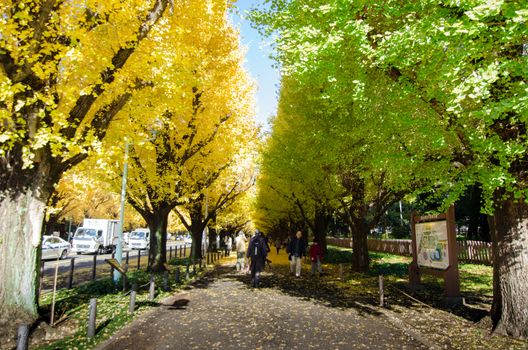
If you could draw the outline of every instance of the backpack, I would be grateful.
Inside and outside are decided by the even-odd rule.
[[[256,257],[262,255],[262,249],[263,241],[260,237],[256,237],[254,240],[252,248],[251,255],[252,257]]]

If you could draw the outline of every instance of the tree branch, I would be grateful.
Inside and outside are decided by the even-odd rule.
[[[68,127],[63,130],[64,137],[73,138],[77,129],[98,97],[106,90],[106,87],[114,81],[116,73],[123,67],[137,47],[140,42],[144,39],[163,14],[168,4],[168,0],[156,0],[152,8],[141,25],[134,39],[124,44],[115,54],[112,58],[110,66],[101,72],[99,81],[95,83],[88,89],[90,93],[79,97],[71,111],[68,118]]]
[[[174,212],[176,213],[179,218],[181,222],[185,227],[188,231],[191,231],[191,224],[187,222],[187,221],[181,212],[176,208],[174,208]]]

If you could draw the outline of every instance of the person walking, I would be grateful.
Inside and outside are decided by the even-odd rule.
[[[302,231],[297,231],[296,235],[291,239],[287,249],[289,255],[290,263],[290,271],[291,275],[295,275],[296,277],[300,277],[301,273],[301,268],[302,258],[306,253],[306,245],[305,241],[302,236]]]
[[[313,243],[310,248],[311,271],[311,276],[315,275],[316,268],[319,273],[320,277],[323,273],[321,264],[322,256],[322,250],[316,238],[314,238]]]
[[[275,248],[276,246],[276,252],[278,256],[280,249],[282,245],[282,243],[281,239],[277,237],[274,242]]]
[[[267,254],[266,243],[264,238],[262,234],[257,229],[255,234],[250,241],[246,255],[250,260],[250,267],[252,283],[252,287],[258,288],[260,281],[260,274],[263,270],[265,265]]]
[[[229,257],[232,249],[232,239],[231,234],[227,234],[225,238],[225,254],[228,258]]]
[[[235,240],[235,247],[237,254],[236,270],[238,271],[242,271],[245,267],[245,263],[246,247],[247,240],[244,233],[241,230]]]

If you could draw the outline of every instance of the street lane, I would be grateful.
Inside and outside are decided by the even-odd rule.
[[[47,292],[50,288],[57,264],[58,262],[58,274],[61,280],[66,279],[69,273],[72,258],[75,258],[74,267],[74,284],[77,284],[79,279],[75,277],[82,271],[85,274],[93,268],[93,260],[95,255],[91,254],[86,254],[79,255],[71,252],[65,260],[52,260],[48,259],[42,261],[43,272],[41,277],[42,285],[42,292]],[[126,254],[129,253],[129,269],[135,269],[137,265],[138,254],[141,254],[141,265],[145,265],[148,258],[148,250],[133,250],[126,248],[123,249],[122,264],[124,265],[126,261]],[[105,261],[105,259],[110,259],[113,254],[101,254],[96,256],[96,278],[100,277],[105,273],[103,269],[109,272],[110,267]],[[173,248],[173,253],[172,257],[179,256],[179,250],[180,246],[185,246],[187,255],[189,253],[191,244],[180,241],[169,241],[167,244],[167,258],[169,258],[169,249]],[[63,282],[59,284],[65,284]]]

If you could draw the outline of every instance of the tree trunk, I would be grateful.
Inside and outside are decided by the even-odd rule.
[[[216,252],[217,251],[216,240],[217,234],[216,229],[212,228],[210,228],[209,231],[209,242],[208,251],[212,252]]]
[[[352,269],[355,271],[359,271],[363,272],[368,270],[369,266],[370,260],[368,252],[368,240],[369,226],[364,217],[357,218],[353,218],[351,223],[352,239],[352,248],[353,252],[352,259]]]
[[[200,223],[196,225],[192,225],[192,232],[191,230],[192,237],[191,258],[192,260],[197,261],[201,259],[202,259],[202,251],[201,247],[202,247],[203,226],[200,221]]]
[[[191,230],[192,240],[191,255],[191,259],[195,261],[202,259],[202,241],[203,231],[205,226],[203,221],[202,206],[200,202],[196,202],[193,206],[189,213],[191,220]]]
[[[317,240],[322,250],[323,255],[325,255],[327,250],[327,242],[326,238],[328,226],[330,219],[330,217],[324,209],[318,208],[315,213],[314,224],[314,236]]]
[[[488,219],[488,215],[484,214],[480,214],[479,220],[480,220],[479,224],[478,239],[476,240],[481,240],[486,242],[490,242],[491,241],[490,230]]]
[[[166,255],[167,227],[170,210],[164,209],[158,209],[147,221],[150,231],[149,267],[148,268],[149,271],[158,272],[165,271]]]
[[[49,197],[49,191],[40,189],[45,187],[34,186],[39,190],[28,189],[24,192],[15,194],[9,191],[0,194],[0,234],[0,274],[1,278],[0,289],[0,309],[8,312],[13,309],[26,312],[33,317],[37,317],[38,298],[37,300],[41,249],[40,251],[42,226],[46,203]]]
[[[214,252],[218,251],[216,243],[217,234],[218,234],[217,230],[213,227],[214,228],[209,228],[208,233],[209,243],[208,247],[208,251]],[[212,213],[211,216],[211,223],[215,224],[216,220],[216,213]]]
[[[528,205],[523,202],[515,202],[507,200],[497,204],[494,215],[490,220],[490,226],[493,239],[493,278],[493,302],[491,313],[493,328],[496,333],[509,335],[515,337],[528,337],[528,295],[527,291],[528,285]]]

